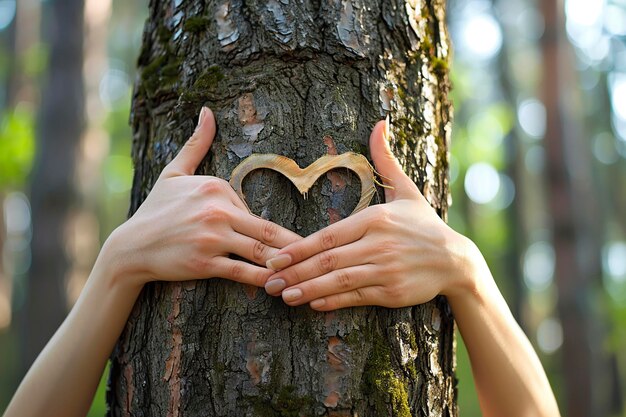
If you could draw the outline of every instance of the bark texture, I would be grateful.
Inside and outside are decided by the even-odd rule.
[[[235,165],[252,153],[276,153],[292,158],[303,168],[323,155],[351,151],[368,155],[368,136],[376,121],[390,114],[395,136],[393,147],[407,171],[442,216],[447,212],[447,147],[450,129],[449,81],[447,73],[448,49],[443,0],[417,1],[336,0],[326,1],[252,0],[152,1],[146,25],[131,118],[135,174],[130,213],[138,208],[161,171],[192,132],[201,106],[205,103],[215,111],[218,123],[217,139],[198,173],[228,178]],[[445,298],[421,306],[394,310],[374,307],[347,309],[327,314],[315,313],[307,307],[291,308],[260,290],[214,279],[180,284],[156,283],[145,288],[113,355],[108,400],[110,415],[225,416],[457,416],[454,368],[453,320]],[[311,188],[306,201],[287,180],[271,170],[254,171],[244,182],[244,191],[252,211],[305,236],[350,214],[359,199],[359,181],[343,169],[327,173]]]

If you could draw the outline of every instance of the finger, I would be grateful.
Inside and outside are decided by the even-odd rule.
[[[389,131],[389,126],[387,121],[379,121],[375,126],[370,137],[370,152],[376,169],[383,179],[384,183],[393,188],[385,188],[386,203],[394,200],[414,196],[415,192],[419,192],[416,186],[413,182],[404,172],[400,164],[391,150],[389,143],[390,136]]]
[[[249,214],[247,210],[237,215],[237,219],[233,223],[233,229],[237,232],[276,248],[282,248],[290,244],[302,239],[299,235],[270,221]]]
[[[265,265],[268,259],[273,258],[278,251],[278,249],[267,245],[262,242],[250,237],[237,233],[233,233],[226,244],[225,249],[228,252],[239,256],[251,261],[259,265]]]
[[[193,175],[200,164],[206,155],[213,141],[216,131],[216,125],[213,112],[207,107],[203,107],[200,113],[198,124],[194,133],[183,146],[174,159],[166,166],[161,175],[163,178],[186,175]]]
[[[336,270],[327,274],[286,289],[282,292],[282,297],[285,303],[294,306],[303,304],[313,300],[336,294],[343,293],[375,285],[381,278],[372,272],[375,270],[374,265],[360,265]]]
[[[280,271],[271,276],[265,285],[266,292],[271,295],[278,295],[284,289],[310,280],[317,281],[331,272],[344,268],[368,264],[370,261],[371,245],[359,241],[326,251],[320,253]]]
[[[320,230],[305,238],[303,238],[281,249],[276,257],[269,260],[266,264],[268,268],[276,271],[281,270],[291,265],[302,261],[316,254],[330,249],[348,244],[360,239],[364,235],[367,230],[368,225],[372,219],[371,210],[366,209],[356,214],[350,216]]]
[[[330,295],[325,297],[314,300],[310,302],[310,307],[315,310],[322,311],[330,311],[343,308],[370,305],[384,305],[384,295],[382,289],[384,287],[376,286],[369,286],[342,293]]]
[[[253,265],[245,262],[224,257],[215,257],[212,262],[212,267],[211,274],[216,277],[228,279],[234,281],[259,287],[262,287],[271,272],[265,268]]]

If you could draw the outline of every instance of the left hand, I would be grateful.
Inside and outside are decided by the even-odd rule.
[[[472,242],[447,226],[435,212],[412,181],[404,172],[389,148],[387,122],[381,121],[375,126],[370,138],[370,149],[376,169],[392,188],[385,188],[386,203],[370,207],[283,248],[267,264],[268,268],[279,271],[268,278],[265,288],[270,295],[280,295],[287,304],[294,306],[310,303],[312,309],[327,311],[351,306],[376,305],[391,307],[403,307],[427,302],[439,294],[452,295],[470,287],[476,275],[467,272],[472,269]]]

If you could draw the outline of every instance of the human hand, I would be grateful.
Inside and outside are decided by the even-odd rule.
[[[200,115],[198,127],[174,159],[165,167],[150,193],[136,213],[113,233],[106,245],[113,254],[110,259],[139,285],[152,280],[174,281],[215,277],[225,278],[262,287],[272,272],[265,268],[229,258],[229,254],[234,254],[262,265],[282,247],[299,239],[298,235],[273,223],[250,214],[247,208],[227,182],[216,177],[193,175],[210,147],[216,132],[215,117],[210,109],[203,108]]]
[[[386,122],[382,121],[375,126],[370,138],[370,149],[376,169],[391,188],[385,188],[386,203],[370,207],[283,248],[267,263],[267,267],[278,271],[269,278],[264,288],[271,295],[281,295],[286,304],[294,306],[310,303],[312,309],[327,311],[351,306],[372,305],[399,307],[420,304],[430,300],[439,294],[453,296],[472,287],[474,274],[470,273],[475,246],[470,240],[452,230],[443,222],[403,170],[390,149],[388,141],[389,134]]]

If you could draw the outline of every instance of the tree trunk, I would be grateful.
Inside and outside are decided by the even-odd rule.
[[[197,173],[228,179],[233,168],[250,153],[277,153],[294,159],[302,168],[326,153],[353,151],[368,155],[368,136],[376,121],[390,114],[396,139],[392,146],[407,171],[444,218],[447,210],[447,147],[450,129],[448,54],[444,1],[350,0],[339,1],[235,0],[152,2],[145,30],[131,117],[135,174],[130,213],[137,209],[165,166],[192,132],[201,106],[205,103],[215,111],[219,129],[212,149]],[[113,355],[108,400],[111,415],[226,416],[456,416],[453,319],[445,299],[440,297],[424,305],[403,309],[355,308],[324,314],[303,307],[291,308],[260,290],[216,279],[178,284],[156,283],[145,287]],[[243,185],[251,210],[304,236],[348,215],[359,199],[357,178],[338,169],[316,183],[305,200],[286,179],[271,171],[254,171]]]
[[[54,0],[44,3],[42,17],[42,33],[50,48],[49,62],[45,75],[37,124],[37,154],[31,181],[31,195],[33,235],[31,247],[32,259],[23,306],[17,305],[23,331],[21,336],[22,372],[26,372],[34,360],[63,320],[67,312],[67,305],[65,293],[65,280],[69,267],[69,260],[65,248],[65,236],[66,220],[75,199],[74,175],[77,149],[82,135],[84,116],[84,90],[82,78],[83,50],[83,0]]]
[[[602,245],[602,218],[597,196],[598,185],[594,183],[585,134],[582,99],[576,90],[570,88],[576,81],[573,50],[566,39],[562,1],[551,0],[540,3],[547,28],[541,43],[544,64],[542,94],[547,111],[546,140],[547,178],[550,214],[553,221],[552,229],[555,252],[555,278],[558,291],[558,312],[563,328],[562,362],[565,385],[565,407],[568,417],[611,415],[620,411],[620,395],[613,383],[614,359],[604,346],[607,336],[606,319],[601,309],[593,307],[595,286],[601,283],[602,271],[601,251]]]

